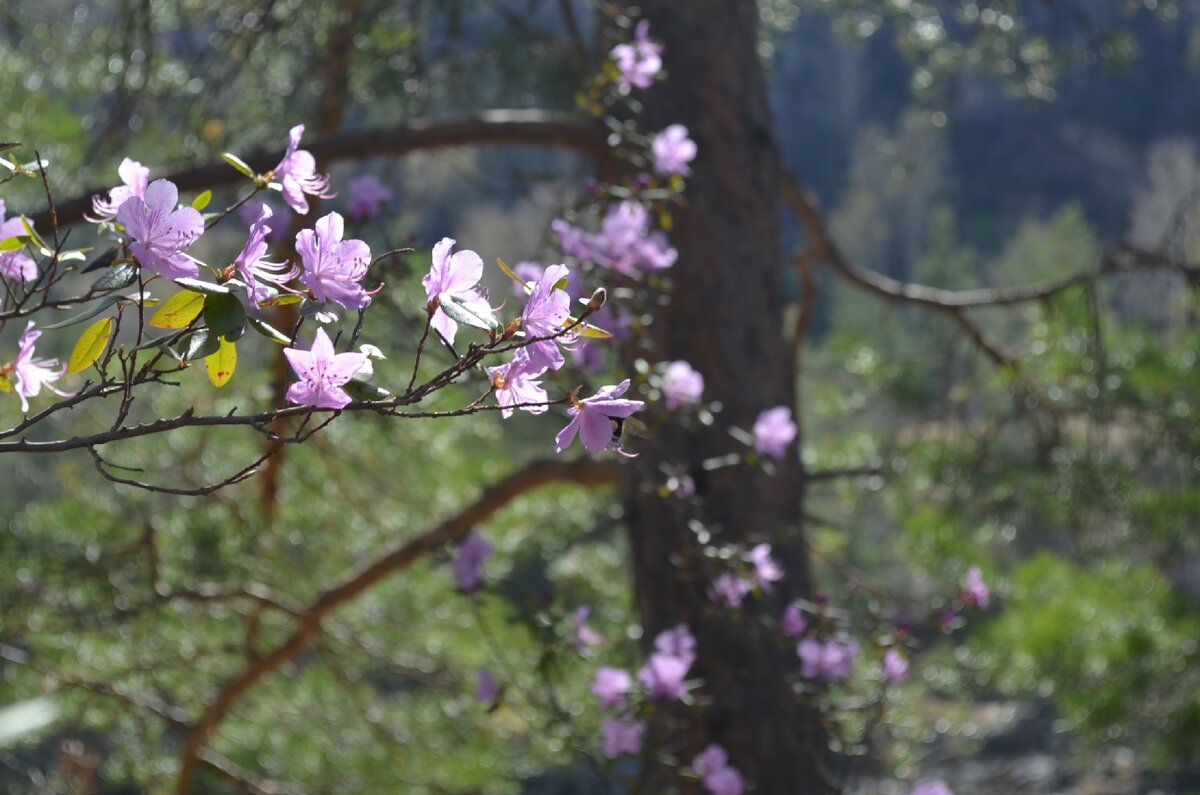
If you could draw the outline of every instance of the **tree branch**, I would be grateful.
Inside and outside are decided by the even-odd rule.
[[[418,120],[385,128],[333,134],[319,138],[304,145],[322,164],[384,155],[398,156],[418,151],[467,146],[537,146],[577,151],[603,161],[609,157],[605,131],[599,124],[572,114],[531,110],[489,110],[470,116],[436,120]],[[172,180],[181,191],[207,189],[246,179],[222,160],[218,160],[153,176]],[[57,221],[62,225],[78,222],[91,207],[92,196],[105,194],[111,185],[88,190],[82,195],[56,204]],[[258,173],[265,173],[279,163],[284,153],[283,148],[258,149],[242,158]],[[50,223],[50,211],[46,209],[30,217],[36,226]]]
[[[369,561],[320,593],[303,612],[293,633],[270,653],[248,663],[241,673],[226,682],[202,716],[185,738],[176,790],[179,795],[190,795],[195,775],[205,754],[204,743],[228,714],[238,700],[268,675],[299,655],[321,631],[322,620],[331,612],[353,600],[387,577],[423,559],[447,544],[460,542],[474,526],[487,520],[497,511],[523,494],[550,483],[572,483],[591,486],[615,483],[618,470],[613,462],[599,462],[587,458],[572,461],[541,460],[530,463],[484,490],[478,499],[459,513]]]

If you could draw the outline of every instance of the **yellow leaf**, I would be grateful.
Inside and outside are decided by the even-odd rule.
[[[8,376],[0,376],[0,392],[13,393],[14,389],[10,381]]]
[[[175,329],[187,327],[203,310],[205,295],[196,292],[185,290],[171,296],[158,308],[148,321],[151,326],[167,329]]]
[[[219,388],[226,384],[232,376],[236,367],[237,357],[235,344],[222,337],[220,341],[220,347],[216,352],[205,357],[205,364],[208,376],[213,385]]]
[[[78,373],[88,368],[103,353],[112,331],[114,320],[110,317],[105,317],[91,325],[84,331],[74,346],[68,360],[67,373],[72,374]]]

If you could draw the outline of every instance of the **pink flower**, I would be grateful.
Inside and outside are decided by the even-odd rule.
[[[784,571],[771,556],[771,546],[767,544],[758,544],[749,551],[749,558],[755,568],[754,579],[760,587],[767,589],[770,583],[782,580],[785,575]]]
[[[704,380],[702,375],[698,372],[686,361],[675,361],[668,364],[662,376],[661,385],[665,400],[666,408],[672,410],[680,406],[698,404],[701,400],[704,388]]]
[[[687,692],[685,681],[686,675],[690,667],[690,660],[670,654],[656,653],[650,656],[644,666],[639,670],[637,678],[651,700],[658,700],[662,699],[675,700],[683,698]]]
[[[284,263],[271,263],[264,260],[268,249],[267,239],[272,232],[269,222],[274,213],[264,202],[261,206],[258,219],[251,224],[247,242],[233,263],[246,286],[251,302],[256,305],[269,299],[272,294],[271,289],[260,281],[273,284],[277,290],[283,291],[286,283],[299,275],[299,270]]]
[[[627,670],[606,666],[602,666],[597,668],[591,688],[591,692],[599,697],[601,708],[622,707],[627,703],[626,696],[632,689],[632,679]]]
[[[984,581],[979,567],[973,566],[967,572],[963,580],[962,589],[963,598],[967,603],[984,608],[988,606],[990,599],[990,591]]]
[[[309,207],[305,194],[319,198],[329,198],[335,195],[329,192],[329,179],[327,175],[317,175],[314,157],[306,150],[299,149],[299,143],[305,129],[304,125],[297,125],[290,130],[288,147],[283,158],[274,170],[275,177],[281,185],[284,199],[296,212],[302,215],[307,214]]]
[[[287,401],[301,405],[309,405],[319,408],[340,409],[351,402],[351,398],[342,388],[355,374],[367,364],[367,356],[361,353],[351,352],[337,354],[329,338],[323,329],[318,328],[311,348],[307,351],[294,348],[284,348],[284,354],[292,368],[301,380],[290,385],[286,394]]]
[[[476,672],[476,689],[474,695],[476,701],[483,704],[491,704],[495,702],[498,694],[498,687],[493,675],[487,668],[479,668]]]
[[[637,201],[628,200],[610,205],[598,232],[590,233],[577,228],[563,219],[557,219],[550,225],[558,235],[563,253],[627,275],[635,275],[641,272],[652,272],[671,267],[677,259],[677,250],[671,247],[662,231],[651,231],[652,220],[648,210]]]
[[[270,220],[264,223],[268,230],[267,238],[272,241],[279,241],[287,231],[287,219],[282,216],[275,205],[265,198],[256,198],[248,201],[239,208],[237,216],[250,227],[261,220],[263,208],[269,209],[271,213]]]
[[[536,378],[546,371],[546,365],[534,365],[531,361],[526,349],[518,349],[509,363],[503,365],[487,368],[487,372],[496,395],[498,404],[503,407],[501,413],[504,418],[512,417],[515,405],[532,414],[544,413],[548,407],[544,405],[532,405],[524,406],[520,404],[541,403],[548,401],[548,394]]]
[[[331,301],[351,310],[363,309],[371,303],[371,297],[360,284],[371,263],[371,252],[366,243],[358,239],[343,240],[344,222],[340,214],[331,212],[316,222],[315,229],[303,229],[296,235],[295,246],[305,268],[300,278],[319,302]]]
[[[671,629],[660,632],[655,638],[655,648],[658,653],[677,657],[685,661],[689,668],[696,659],[697,641],[689,630],[686,624],[679,624]]]
[[[603,644],[604,638],[587,624],[587,620],[590,613],[590,607],[585,604],[577,608],[573,616],[574,629],[572,642],[577,652],[582,653],[585,649]]]
[[[358,220],[371,219],[379,217],[383,203],[391,200],[393,195],[391,190],[384,185],[374,176],[370,174],[363,174],[349,181],[347,188],[350,215]]]
[[[652,143],[652,150],[655,161],[655,171],[661,174],[671,174],[690,175],[690,169],[688,165],[697,155],[697,146],[688,136],[688,130],[684,125],[674,124],[654,136]]]
[[[909,795],[955,795],[944,781],[938,780],[923,780],[915,783]]]
[[[558,283],[567,279],[569,272],[566,265],[549,265],[533,285],[526,305],[522,313],[522,329],[527,339],[549,337],[561,331],[570,314],[570,297],[566,291],[557,287]],[[544,339],[526,346],[532,366],[542,365],[553,370],[561,368],[565,360],[556,339]]]
[[[780,619],[780,628],[783,633],[790,636],[798,636],[804,633],[807,628],[808,623],[800,607],[797,603],[793,602],[786,607]]]
[[[36,340],[41,336],[42,332],[34,330],[35,321],[29,321],[18,343],[18,357],[11,365],[11,377],[13,389],[20,399],[22,411],[27,413],[29,409],[28,398],[37,396],[43,386],[60,396],[68,397],[74,394],[58,390],[51,384],[65,374],[66,366],[60,364],[57,359],[46,359],[34,358]]]
[[[785,456],[787,447],[796,437],[798,429],[792,418],[791,408],[784,406],[779,406],[761,412],[756,420],[753,430],[756,451],[760,454],[780,459]]]
[[[628,418],[643,407],[643,401],[619,399],[631,386],[628,378],[620,383],[602,387],[594,396],[578,401],[568,410],[573,419],[556,435],[556,451],[561,453],[573,442],[577,434],[586,450],[593,453],[609,449],[619,449],[619,445],[613,438],[613,418]]]
[[[22,248],[14,251],[0,252],[0,276],[14,281],[31,282],[39,278],[36,263]],[[27,234],[20,216],[5,220],[6,208],[4,201],[0,198],[0,240],[21,236]]]
[[[714,795],[741,795],[744,789],[744,781],[740,773],[728,765],[727,753],[720,745],[710,744],[707,748],[695,757],[692,762],[692,767],[701,777],[706,790]]]
[[[169,279],[198,276],[199,266],[181,251],[194,243],[204,232],[204,223],[201,214],[191,207],[178,208],[178,190],[172,182],[160,179],[149,184],[143,197],[134,196],[125,201],[117,211],[116,220],[124,226],[127,234],[136,241],[129,248],[138,262],[148,270]]]
[[[125,157],[118,168],[118,172],[123,184],[109,190],[107,200],[98,195],[92,198],[93,216],[84,216],[88,220],[97,223],[114,219],[121,205],[129,199],[134,197],[143,198],[147,189],[149,169],[138,162]]]
[[[807,638],[800,641],[796,648],[802,664],[802,675],[807,678],[831,681],[848,679],[851,674],[853,662],[859,651],[858,644],[852,640],[846,641],[830,640],[823,643],[811,638]]]
[[[483,578],[482,569],[483,563],[493,555],[493,546],[476,530],[472,530],[468,535],[459,545],[452,566],[458,587],[463,592],[470,593],[478,589],[482,583]]]
[[[644,732],[646,728],[646,723],[626,718],[611,717],[604,720],[601,725],[603,752],[607,758],[614,759],[623,754],[636,754],[641,751]]]
[[[895,648],[887,650],[882,661],[882,674],[885,681],[889,684],[896,684],[906,678],[909,667],[909,664],[903,655]]]
[[[732,608],[740,607],[745,597],[752,589],[751,583],[731,572],[726,572],[717,577],[711,586],[710,595],[712,599]]]
[[[476,288],[483,273],[483,261],[475,251],[465,250],[450,254],[457,241],[444,237],[432,250],[432,267],[423,280],[429,302],[435,302],[440,295],[446,295],[483,314],[491,314],[491,308]],[[450,343],[454,342],[458,326],[457,322],[448,316],[439,306],[432,317],[431,326]]]
[[[631,86],[644,89],[650,87],[654,77],[662,70],[661,45],[648,39],[649,21],[643,20],[636,26],[634,38],[631,42],[616,45],[612,50],[610,55],[618,70],[618,86],[626,90]]]

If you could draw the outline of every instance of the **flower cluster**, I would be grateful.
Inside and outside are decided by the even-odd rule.
[[[21,249],[0,252],[0,275],[8,279],[27,283],[36,280],[38,276],[37,264]],[[0,198],[0,240],[5,240],[26,234],[23,221],[20,217],[5,220],[6,208],[4,201]]]
[[[650,87],[654,78],[662,71],[661,44],[649,39],[649,22],[644,20],[636,26],[634,36],[630,42],[618,44],[612,49],[610,56],[618,72],[617,84],[623,91],[633,87],[644,89]]]
[[[692,760],[692,767],[701,778],[702,783],[706,790],[713,795],[742,795],[745,786],[743,777],[736,769],[729,765],[727,753],[720,745],[711,744]]]
[[[652,230],[652,222],[649,210],[642,204],[632,199],[610,205],[597,232],[588,232],[560,218],[552,222],[552,228],[559,237],[560,247],[565,254],[627,276],[656,272],[671,267],[676,262],[678,254],[661,231]]]

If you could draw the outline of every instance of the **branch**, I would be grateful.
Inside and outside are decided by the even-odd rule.
[[[605,132],[599,125],[572,114],[531,110],[489,110],[470,116],[437,120],[419,120],[389,127],[323,136],[304,146],[318,161],[324,163],[386,155],[398,156],[418,151],[467,146],[534,146],[574,150],[603,161],[609,157]],[[246,179],[222,160],[157,175],[175,183],[181,191],[207,189]],[[111,186],[105,185],[56,205],[58,224],[64,225],[80,221],[91,208],[92,196],[106,194]],[[242,159],[257,173],[266,173],[277,165],[285,154],[282,148],[258,149]],[[46,209],[30,217],[36,226],[50,223],[50,211]]]
[[[176,792],[180,795],[190,795],[195,775],[205,753],[204,742],[228,714],[238,700],[268,675],[298,656],[321,631],[322,622],[327,615],[356,598],[387,577],[412,565],[448,544],[460,542],[471,529],[523,494],[550,483],[573,483],[590,486],[609,484],[616,482],[617,469],[614,463],[581,459],[572,461],[541,460],[530,463],[484,490],[478,499],[458,514],[434,526],[416,537],[394,547],[345,576],[341,581],[323,590],[303,612],[293,633],[270,653],[249,663],[240,674],[227,681],[184,740]]]

